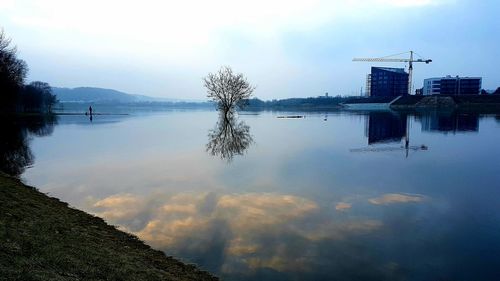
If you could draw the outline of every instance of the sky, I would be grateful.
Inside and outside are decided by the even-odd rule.
[[[129,93],[159,97],[204,100],[206,94],[201,78],[223,66],[231,66],[235,72],[243,73],[256,88],[254,95],[262,99],[319,96],[327,92],[331,95],[359,95],[371,66],[405,67],[404,63],[376,63],[352,62],[353,57],[381,57],[413,50],[423,58],[433,59],[431,64],[416,64],[414,68],[414,88],[420,88],[425,78],[452,75],[483,77],[483,89],[496,89],[500,84],[499,66],[500,62],[500,23],[497,18],[500,7],[500,2],[495,0],[264,0],[161,1],[97,0],[76,1],[55,0],[0,0],[0,25],[18,48],[18,56],[27,62],[30,69],[28,81],[42,80],[59,87],[71,87],[89,86],[115,89]]]

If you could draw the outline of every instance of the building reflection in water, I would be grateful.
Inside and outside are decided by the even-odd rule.
[[[37,136],[39,137],[51,135],[57,122],[57,116],[53,115],[44,115],[42,116],[6,117],[0,123],[1,134],[0,139],[0,169],[1,171],[10,175],[17,176],[21,175],[27,167],[33,164],[34,157],[29,146],[30,138],[32,136]]]
[[[408,129],[408,118],[406,114],[400,114],[393,112],[372,112],[368,115],[365,129],[369,145],[380,143],[399,142],[407,135]],[[421,123],[422,132],[441,132],[446,133],[469,132],[478,132],[479,128],[479,115],[475,113],[451,112],[428,112],[416,115],[416,119]]]
[[[418,146],[410,146],[410,139],[409,124],[407,123],[409,120],[406,114],[399,114],[391,112],[371,112],[367,117],[365,128],[365,132],[368,139],[368,145],[383,143],[400,143],[404,137],[404,145],[389,147],[376,147],[354,148],[349,150],[352,152],[382,152],[405,151],[405,157],[408,158],[410,151],[424,151],[428,149],[427,145],[422,144]]]
[[[421,116],[422,131],[437,132],[451,133],[464,132],[478,132],[479,128],[479,115],[474,113],[466,113],[450,112],[446,113],[440,112],[433,112]]]
[[[367,118],[366,129],[366,134],[368,138],[368,145],[379,143],[400,142],[402,138],[406,136],[407,132],[407,115],[400,115],[390,112],[370,112]]]

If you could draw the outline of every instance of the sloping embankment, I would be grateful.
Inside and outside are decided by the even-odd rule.
[[[446,108],[469,109],[489,109],[500,110],[500,95],[458,95],[454,96],[436,95],[431,96],[403,96],[389,106],[393,109],[405,109],[428,108]]]
[[[70,207],[65,203],[41,193],[31,187],[24,185],[18,180],[0,173],[0,280],[194,280],[218,280],[207,272],[201,271],[192,265],[187,265],[167,256],[162,252],[151,249],[136,237],[118,230],[114,227],[107,224],[101,219]]]

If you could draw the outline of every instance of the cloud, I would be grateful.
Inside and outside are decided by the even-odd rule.
[[[353,204],[344,202],[340,202],[336,204],[335,209],[338,211],[345,211],[351,208]]]
[[[110,196],[98,201],[92,205],[97,213],[113,223],[118,221],[124,229],[132,232],[152,246],[166,251],[171,254],[203,259],[203,263],[210,262],[214,270],[227,272],[237,270],[259,270],[259,268],[269,268],[277,271],[296,270],[300,268],[307,271],[314,259],[303,257],[303,251],[296,249],[315,249],[315,244],[324,241],[341,241],[359,234],[365,234],[379,229],[383,224],[377,220],[356,219],[345,221],[337,221],[330,217],[323,217],[317,204],[309,199],[293,195],[273,193],[251,193],[218,195],[212,192],[203,194],[197,193],[181,193],[173,196],[159,195],[144,197],[128,194]],[[350,208],[350,203],[337,204],[338,209],[343,210]],[[210,261],[214,255],[218,257],[218,262]],[[142,222],[139,225],[134,220]]]
[[[217,209],[219,212],[220,217],[230,220],[233,227],[242,230],[247,230],[251,228],[259,229],[268,225],[279,225],[284,224],[292,220],[297,219],[317,210],[318,206],[314,202],[300,197],[288,195],[283,195],[268,193],[259,194],[259,192],[239,195],[225,195],[220,198],[217,204]]]
[[[395,6],[400,7],[407,7],[424,6],[435,5],[444,4],[448,2],[450,2],[446,0],[380,0],[379,2],[382,4],[386,4]]]
[[[204,1],[189,0],[183,1],[120,1],[114,0],[104,1],[22,0],[10,1],[0,11],[0,17],[9,29],[7,33],[14,38],[31,69],[28,79],[45,80],[54,85],[71,87],[85,85],[113,88],[133,93],[168,97],[203,98],[203,90],[199,83],[201,77],[223,65],[230,65],[246,74],[257,85],[260,98],[296,97],[335,89],[340,94],[350,94],[364,77],[349,59],[356,55],[382,55],[404,50],[396,44],[387,50],[378,46],[379,42],[370,37],[384,38],[382,29],[373,28],[379,24],[388,27],[387,32],[414,19],[404,16],[406,10],[423,8],[449,2],[438,0],[360,0],[338,1],[318,0],[234,1],[226,0]],[[50,62],[60,60],[57,69],[50,68]],[[407,42],[406,38],[394,35],[398,42]],[[373,53],[366,49],[373,44]],[[401,22],[393,27],[392,22]],[[82,75],[70,75],[77,72]]]
[[[168,213],[181,213],[192,214],[196,212],[196,206],[193,204],[182,205],[180,204],[174,204],[170,205],[166,205],[162,207],[162,210]]]
[[[371,0],[331,1],[321,0],[297,1],[277,0],[273,1],[257,0],[251,2],[226,0],[204,1],[189,0],[183,1],[142,1],[112,0],[106,1],[90,0],[83,2],[70,2],[62,0],[22,0],[14,5],[12,1],[7,1],[4,5],[6,9],[4,15],[17,25],[35,29],[42,29],[48,34],[61,33],[78,34],[79,38],[91,37],[99,40],[101,47],[111,42],[115,47],[107,51],[123,51],[119,44],[128,42],[127,48],[147,50],[157,55],[175,50],[176,54],[195,51],[199,47],[213,46],[213,40],[230,31],[236,30],[251,37],[266,38],[271,41],[282,31],[312,30],[330,22],[349,17],[366,16],[366,12],[394,8],[433,5],[446,2],[441,0]],[[153,49],[148,43],[155,43]],[[79,40],[79,45],[86,41]],[[111,36],[114,41],[108,41]],[[59,39],[56,43],[62,43]]]
[[[375,231],[379,229],[383,226],[382,222],[378,220],[362,219],[354,219],[346,222],[326,221],[316,227],[313,231],[309,231],[302,234],[312,241],[321,241],[327,239],[339,240],[340,241],[349,237],[356,234],[364,234],[369,233]]]
[[[259,231],[268,226],[279,226],[300,218],[318,209],[316,204],[306,199],[289,195],[248,193],[250,194],[224,195],[214,201],[210,194],[199,195],[191,194],[185,194],[173,196],[155,212],[155,219],[148,223],[144,229],[137,233],[140,237],[153,242],[157,245],[166,246],[176,239],[182,239],[189,232],[203,232],[211,220],[223,220],[228,223],[233,232],[240,233]],[[212,208],[206,206],[206,201],[213,201],[214,207]],[[213,209],[210,213],[200,212],[202,210]],[[242,248],[239,241],[235,247]],[[238,253],[242,249],[233,251]]]
[[[117,194],[98,201],[93,204],[93,206],[97,212],[98,215],[110,220],[128,220],[132,219],[136,217],[143,206],[143,201],[131,194]]]
[[[386,194],[380,197],[374,198],[369,199],[368,201],[373,204],[378,205],[385,205],[397,203],[416,203],[421,202],[424,198],[424,196],[420,195],[412,195],[398,194],[392,193],[394,194]]]

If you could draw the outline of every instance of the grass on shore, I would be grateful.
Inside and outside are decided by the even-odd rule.
[[[88,214],[82,211],[71,208],[65,203],[41,193],[34,188],[25,185],[15,178],[0,173],[0,280],[194,280],[218,280],[207,272],[201,271],[194,266],[185,264],[147,246],[136,237],[118,230],[114,227],[107,224],[100,218]]]

